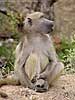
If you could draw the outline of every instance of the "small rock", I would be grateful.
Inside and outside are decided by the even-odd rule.
[[[6,40],[5,43],[13,43],[14,41],[14,39],[10,38]]]
[[[0,47],[3,46],[3,42],[1,40],[0,43]]]
[[[0,92],[0,96],[3,98],[7,98],[9,96],[7,94],[1,91]]]

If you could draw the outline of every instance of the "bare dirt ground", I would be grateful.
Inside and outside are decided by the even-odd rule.
[[[27,88],[25,88],[21,86],[4,86],[0,88],[0,91],[2,91],[6,93],[7,93],[8,97],[6,98],[4,98],[0,97],[0,100],[75,100],[75,74],[71,74],[69,75],[65,75],[61,76],[59,80],[57,81],[55,85],[50,88],[48,92],[41,93],[37,93],[34,91]]]

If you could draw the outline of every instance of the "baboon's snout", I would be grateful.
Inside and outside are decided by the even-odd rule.
[[[44,18],[43,25],[45,25],[45,30],[46,28],[48,34],[50,32],[53,31],[54,25],[54,21],[46,19],[47,18]]]

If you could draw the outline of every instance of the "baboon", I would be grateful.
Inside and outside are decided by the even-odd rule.
[[[52,41],[51,36],[49,36],[49,32],[50,34],[53,29],[53,26],[54,22],[45,18],[43,13],[39,12],[34,12],[30,14],[28,14],[23,23],[22,28],[23,32],[23,36],[20,41],[16,48],[16,53],[15,68],[14,75],[8,77],[4,79],[0,80],[0,85],[5,84],[15,84],[13,85],[19,84],[24,85],[22,86],[27,87],[35,90],[36,91],[41,92],[46,91],[48,90],[50,85],[53,84],[62,71],[64,69],[64,65],[59,61]]]

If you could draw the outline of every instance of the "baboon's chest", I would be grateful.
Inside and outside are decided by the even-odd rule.
[[[27,74],[32,81],[33,77],[35,77],[35,75],[36,75],[43,71],[48,63],[49,61],[48,62],[48,57],[46,56],[42,53],[31,53],[26,62],[25,66],[25,70]]]

